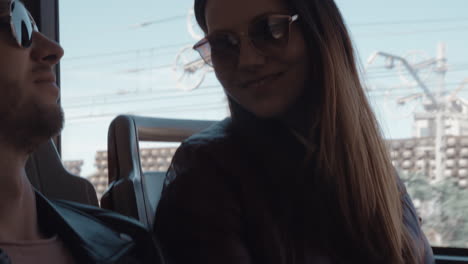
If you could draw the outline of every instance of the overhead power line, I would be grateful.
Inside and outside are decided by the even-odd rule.
[[[410,20],[388,21],[378,21],[374,22],[356,23],[351,23],[350,26],[355,27],[366,27],[371,26],[392,25],[398,25],[419,24],[439,23],[456,22],[466,22],[468,21],[468,17],[462,17],[458,18],[450,18],[428,19],[420,19]]]
[[[368,27],[386,25],[395,25],[418,24],[440,23],[455,22],[463,22],[468,21],[468,17],[462,17],[460,18],[450,18],[430,19],[408,20],[384,21],[367,22],[359,23],[351,23],[350,26],[353,27]],[[91,58],[110,56],[120,55],[128,53],[133,53],[139,51],[146,51],[154,49],[160,49],[185,46],[192,43],[185,43],[173,44],[158,46],[152,48],[138,49],[127,50],[107,53],[100,53],[88,55],[73,57],[69,58],[65,57],[62,61],[70,61]],[[173,21],[186,18],[186,15],[177,15],[161,19],[143,22],[130,26],[131,27],[144,27]],[[448,30],[446,28],[437,30],[432,29],[426,32],[436,32]],[[457,29],[461,29],[465,30],[465,27],[458,27],[456,28],[449,28],[449,30]],[[404,32],[391,32],[398,34],[411,34]]]
[[[200,88],[199,92],[194,93],[190,93],[178,92],[174,87],[174,93],[162,96],[159,94],[153,93],[154,97],[142,96],[135,98],[123,98],[121,97],[111,101],[107,98],[104,97],[100,98],[95,98],[98,100],[92,100],[91,102],[87,102],[76,104],[71,104],[64,107],[68,110],[93,107],[99,104],[99,106],[120,105],[131,103],[156,102],[163,101],[171,99],[178,99],[190,97],[190,98],[202,96],[216,95],[222,93],[222,90],[219,85],[212,85],[210,86],[205,86]],[[99,100],[99,102],[96,101]]]
[[[79,104],[70,104],[65,106],[66,110],[73,110],[92,107],[99,103],[99,106],[121,105],[148,102],[154,102],[154,103],[173,99],[192,98],[203,96],[219,95],[223,91],[219,85],[202,86],[198,93],[181,93],[174,89],[172,93],[162,94],[154,92],[150,93],[137,94],[138,97],[130,98],[121,97],[111,100],[107,97],[96,97],[100,102],[95,101],[89,102],[82,102]],[[416,93],[420,91],[420,89],[414,88],[390,88],[384,89],[368,90],[369,96],[376,98],[385,97],[389,91],[392,91],[392,96],[396,96],[395,92],[399,92],[403,94],[412,93]],[[447,83],[447,87],[451,87],[455,88],[459,86],[460,82]],[[148,97],[148,95],[153,95],[152,97]],[[446,92],[452,91],[450,90]]]
[[[177,15],[175,16],[174,16],[162,19],[147,21],[135,24],[130,26],[129,28],[140,28],[149,26],[154,25],[165,23],[172,21],[178,20],[186,18],[186,15]]]
[[[386,96],[390,96],[390,91],[392,97],[397,97],[421,92],[421,90],[416,87],[412,87],[410,88],[406,87],[402,87],[394,88],[390,87],[386,89],[376,89],[367,91],[368,95],[372,97],[377,97],[377,98]],[[448,83],[447,82],[446,87],[454,88],[455,89],[448,90],[447,89],[446,94],[450,94],[450,93],[455,91],[459,86],[461,82],[451,82],[453,83]],[[463,92],[467,92],[466,90]]]
[[[218,103],[200,105],[195,107],[193,104],[189,105],[183,105],[167,107],[163,107],[144,109],[137,110],[133,111],[129,111],[122,113],[109,112],[100,114],[93,114],[73,116],[66,118],[66,122],[89,121],[94,121],[101,118],[112,117],[121,114],[146,114],[146,115],[154,113],[162,114],[184,112],[189,112],[191,113],[200,111],[217,110],[222,109],[227,107],[227,103],[222,103],[216,102]]]
[[[420,24],[444,23],[461,22],[468,22],[468,17],[461,17],[455,18],[446,18],[424,19],[410,19],[404,20],[384,21],[362,22],[350,23],[349,26],[356,27],[367,27],[371,26],[392,25],[397,25]],[[129,26],[133,28],[145,27],[169,22],[179,20],[186,19],[187,15],[181,14],[161,19],[146,21]]]
[[[171,48],[180,47],[186,46],[192,44],[188,42],[184,42],[182,43],[171,44],[165,45],[155,46],[150,48],[136,49],[112,52],[101,53],[79,56],[68,58],[65,57],[62,61],[72,61],[85,59],[92,58],[96,58],[114,56],[136,53],[141,52],[146,52],[155,50],[158,51]]]
[[[423,30],[419,30],[400,32],[380,32],[362,35],[358,34],[356,34],[356,38],[361,38],[378,37],[387,36],[385,37],[398,36],[413,35],[425,33],[432,33],[449,32],[466,31],[468,30],[468,26],[460,26],[458,27],[442,28]]]
[[[88,94],[89,95],[73,96],[65,98],[63,100],[70,101],[79,100],[79,101],[95,99],[100,98],[112,99],[112,97],[130,96],[134,95],[139,96],[145,96],[157,93],[159,95],[163,95],[169,93],[173,93],[180,92],[175,88],[170,88],[166,89],[155,89],[148,91],[117,91],[108,93]],[[385,72],[381,72],[380,67],[373,67],[372,69],[378,69],[375,71],[369,71],[363,76],[365,80],[385,79],[390,78],[399,78],[393,73]],[[453,69],[449,72],[457,72],[468,71],[468,64],[452,64]],[[171,64],[167,64],[146,68],[142,68],[139,70],[160,69],[164,69],[172,66]],[[217,85],[212,86],[206,86],[201,88],[206,89],[212,87],[220,87]]]
[[[154,89],[143,91],[135,90],[131,90],[119,91],[108,93],[93,94],[77,96],[73,96],[64,98],[62,98],[62,101],[66,100],[67,104],[70,101],[78,101],[83,102],[81,101],[88,100],[101,99],[110,100],[114,98],[127,97],[135,96],[138,97],[143,97],[151,95],[156,95],[164,96],[168,94],[185,93],[177,89],[174,87],[173,88],[159,89]],[[216,85],[207,86],[201,87],[204,89],[211,89],[220,86]]]

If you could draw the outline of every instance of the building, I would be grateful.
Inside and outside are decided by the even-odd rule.
[[[391,159],[394,166],[397,170],[403,173],[422,173],[431,179],[435,179],[435,139],[432,137],[424,137],[422,138],[416,138],[392,140],[387,141]],[[443,140],[443,177],[452,177],[457,180],[458,184],[461,188],[468,188],[468,136],[446,136]],[[149,148],[140,150],[141,164],[143,172],[148,171],[166,172],[177,147],[170,147],[168,148]],[[107,188],[108,182],[108,176],[107,151],[99,151],[96,155],[96,164],[97,172],[88,178],[94,186],[98,194],[99,199]]]
[[[82,160],[77,160],[75,161],[64,161],[63,164],[67,171],[74,175],[79,176],[80,176],[82,168],[82,167],[84,163]]]
[[[392,161],[395,168],[403,173],[422,173],[434,181],[436,178],[435,141],[435,137],[427,137],[423,138],[417,138],[394,140],[387,141]],[[464,188],[468,188],[468,136],[445,136],[442,141],[442,178],[451,177],[457,180],[459,187]]]
[[[455,97],[451,99],[448,98],[449,103],[446,104],[446,108],[443,114],[442,123],[442,127],[443,135],[458,136],[468,135],[468,102],[462,98]],[[424,113],[414,113],[413,133],[413,137],[419,138],[426,137],[436,137],[437,124],[435,120],[435,115],[434,113],[435,109],[431,109],[429,105],[425,103],[424,107],[427,111]]]
[[[145,172],[149,171],[164,172],[168,170],[170,163],[175,152],[178,147],[168,147],[164,148],[151,148],[141,149],[140,152],[142,171]],[[99,200],[107,188],[108,184],[108,166],[107,151],[99,151],[96,155],[95,165],[97,169],[96,173],[95,173],[88,178],[95,188]]]

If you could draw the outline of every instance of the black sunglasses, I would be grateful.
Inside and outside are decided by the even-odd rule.
[[[16,41],[19,47],[26,48],[30,47],[32,43],[32,36],[34,31],[38,32],[39,31],[35,22],[33,18],[23,3],[17,0],[11,0],[10,5],[9,14],[0,18],[0,23],[9,25],[10,29],[12,35]]]
[[[287,46],[289,41],[290,29],[292,23],[298,20],[299,16],[297,15],[268,14],[260,17],[252,21],[249,25],[247,34],[243,32],[239,34],[228,31],[224,31],[214,32],[208,35],[193,46],[194,50],[198,51],[200,55],[208,65],[218,67],[232,67],[237,65],[239,58],[241,37],[246,35],[252,46],[261,54],[267,56],[276,56],[281,54]]]

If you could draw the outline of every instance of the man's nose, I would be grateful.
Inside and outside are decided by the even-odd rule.
[[[32,41],[32,56],[35,61],[52,66],[57,65],[64,54],[64,49],[57,43],[55,41],[51,40],[39,32],[33,32]]]

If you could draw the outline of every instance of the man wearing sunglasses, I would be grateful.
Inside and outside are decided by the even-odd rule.
[[[156,244],[146,229],[137,222],[117,214],[92,207],[69,202],[49,200],[36,191],[29,182],[25,170],[25,164],[29,154],[39,145],[59,133],[62,127],[63,117],[61,108],[57,103],[59,93],[53,68],[65,53],[60,46],[40,33],[32,17],[22,2],[18,0],[0,0],[0,228],[0,264],[15,263],[162,263]]]

